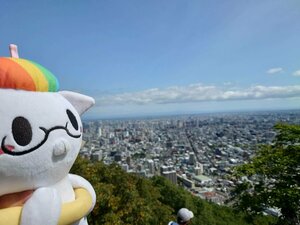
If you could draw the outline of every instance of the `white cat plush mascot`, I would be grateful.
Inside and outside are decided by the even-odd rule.
[[[93,98],[78,93],[63,91],[58,93],[58,82],[52,73],[37,63],[27,60],[18,58],[18,54],[16,45],[10,45],[11,57],[0,57],[0,178],[0,197],[9,194],[29,190],[33,190],[32,196],[21,206],[11,207],[0,209],[0,225],[30,225],[87,224],[86,215],[93,209],[96,199],[94,190],[90,183],[80,176],[69,174],[70,169],[76,159],[81,145],[83,129],[80,116],[95,103]]]

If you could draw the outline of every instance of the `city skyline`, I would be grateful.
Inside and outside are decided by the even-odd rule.
[[[7,1],[2,3],[4,11],[1,15],[1,33],[0,56],[8,56],[8,44],[13,43],[18,44],[20,57],[32,60],[46,67],[56,75],[60,83],[61,90],[71,90],[95,97],[96,105],[86,114],[84,118],[108,118],[178,114],[241,111],[299,109],[300,91],[300,52],[298,51],[300,34],[299,24],[300,16],[299,3],[295,0],[260,1],[242,2],[233,0],[219,3],[208,1],[152,1],[148,2],[132,1],[115,1],[111,2],[101,1],[43,1],[30,0],[25,2],[19,1]]]
[[[196,115],[138,119],[83,121],[84,131],[83,137],[84,143],[79,155],[94,162],[100,161],[106,165],[117,164],[127,172],[150,178],[154,176],[162,176],[169,180],[175,185],[179,185],[190,191],[196,196],[220,204],[228,204],[233,188],[241,181],[233,175],[233,168],[248,162],[257,154],[257,150],[262,146],[272,145],[276,139],[277,130],[274,128],[275,124],[282,123],[300,124],[300,110],[296,111],[239,113],[234,114]],[[249,182],[256,182],[258,176],[248,176]],[[270,209],[265,211],[278,216],[278,210]]]

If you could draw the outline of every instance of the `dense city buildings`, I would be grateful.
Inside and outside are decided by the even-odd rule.
[[[85,131],[84,138],[84,143],[81,150],[81,155],[94,161],[102,161],[107,164],[118,163],[125,171],[138,174],[147,177],[158,175],[164,176],[176,185],[180,185],[200,197],[223,205],[228,198],[230,191],[238,181],[234,180],[231,175],[233,167],[248,161],[255,153],[261,144],[267,144],[271,143],[276,134],[273,128],[275,124],[281,122],[285,123],[300,124],[300,111],[263,112],[199,115],[178,116],[142,119],[85,121],[84,126]]]

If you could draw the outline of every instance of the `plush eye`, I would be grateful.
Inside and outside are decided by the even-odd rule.
[[[26,118],[22,117],[17,117],[13,120],[12,125],[12,131],[13,137],[17,144],[21,146],[25,146],[29,144],[31,142],[32,138],[32,130],[31,126],[29,122]]]
[[[71,123],[73,127],[77,130],[78,130],[78,124],[77,120],[75,116],[70,110],[66,110],[66,112]]]

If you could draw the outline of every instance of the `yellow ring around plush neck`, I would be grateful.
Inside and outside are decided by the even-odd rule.
[[[68,225],[73,223],[79,220],[85,216],[88,212],[92,206],[92,198],[88,191],[82,188],[79,188],[74,190],[75,194],[75,200],[71,202],[65,203],[63,204],[61,213],[58,225]],[[0,225],[19,225],[19,223],[21,216],[22,208],[23,207],[19,206],[18,207],[14,207],[2,209],[0,209]]]

